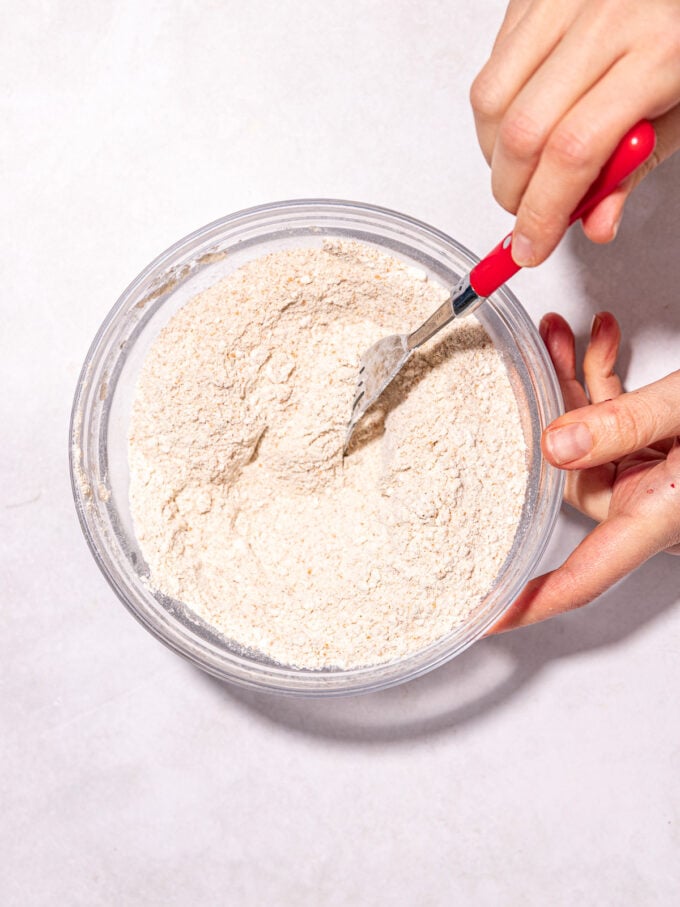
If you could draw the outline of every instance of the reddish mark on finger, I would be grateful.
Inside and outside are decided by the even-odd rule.
[[[675,488],[675,483],[670,483],[670,487],[673,488]]]
[[[654,493],[654,489],[650,489],[652,488],[648,489],[647,490],[646,494],[650,494]]]

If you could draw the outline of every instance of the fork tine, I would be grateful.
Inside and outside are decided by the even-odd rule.
[[[364,397],[365,393],[365,389],[362,389],[355,397],[352,405],[351,412],[353,416],[357,406],[362,398]]]
[[[411,354],[407,335],[392,335],[378,341],[366,350],[360,359],[358,378],[355,388],[355,394],[352,404],[343,453],[346,453],[354,430],[364,415],[403,366]]]
[[[353,414],[348,423],[346,428],[345,441],[343,447],[343,456],[347,453],[352,435],[357,424],[360,418],[358,418]]]

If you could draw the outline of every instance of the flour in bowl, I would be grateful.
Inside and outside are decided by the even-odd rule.
[[[472,316],[455,323],[437,339],[418,351],[355,433],[348,457],[342,450],[361,352],[386,334],[411,330],[446,298],[447,290],[421,272],[361,242],[327,240],[322,247],[287,249],[250,262],[186,303],[170,320],[147,355],[135,393],[129,438],[130,498],[136,533],[154,588],[185,604],[230,640],[284,664],[306,668],[347,668],[386,662],[419,650],[466,622],[492,586],[511,549],[524,502],[527,477],[525,444],[517,404],[503,363],[483,327]]]

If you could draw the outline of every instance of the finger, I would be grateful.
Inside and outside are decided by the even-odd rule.
[[[651,110],[673,102],[677,94],[676,74],[671,67],[650,71],[644,58],[629,55],[613,65],[607,73],[572,109],[555,128],[548,139],[518,210],[512,245],[514,261],[523,266],[534,266],[544,260],[553,250],[568,227],[570,216],[631,123],[649,115]],[[626,105],[619,103],[622,96],[626,96]]]
[[[601,522],[608,517],[611,500],[613,484],[617,473],[617,466],[613,463],[607,463],[589,469],[581,470],[568,470],[566,476],[564,498],[568,504],[583,514],[597,522]]]
[[[614,370],[619,349],[621,334],[619,326],[612,313],[602,312],[595,315],[591,330],[591,338],[585,353],[583,365],[586,386],[591,403],[599,403],[620,396],[623,391],[621,382]]]
[[[491,56],[473,82],[470,91],[470,100],[473,111],[478,139],[487,162],[491,162],[498,126],[512,100],[537,68],[550,53],[565,31],[568,19],[566,9],[562,9],[562,4],[528,3],[522,16],[520,8],[513,12],[504,36],[496,45]]]
[[[616,190],[582,218],[582,223],[585,234],[592,241],[598,243],[607,243],[615,238],[622,218],[624,206],[628,197],[644,178],[657,166],[680,149],[680,104],[672,108],[669,112],[653,121],[657,139],[655,150],[648,160]]]
[[[588,402],[584,389],[576,377],[576,360],[574,335],[565,319],[557,313],[547,313],[542,319],[539,325],[539,331],[551,357],[558,379],[567,411],[585,406]]]
[[[667,545],[664,538],[660,538],[653,525],[625,516],[608,519],[595,528],[578,546],[561,567],[552,572],[536,578],[529,583],[509,610],[490,632],[495,633],[534,623],[588,604]]]
[[[611,242],[617,235],[623,213],[625,203],[632,189],[630,179],[621,185],[592,209],[584,214],[581,220],[581,226],[586,236],[593,242],[600,244]]]
[[[510,0],[507,7],[501,26],[494,42],[494,49],[508,37],[525,15],[532,3],[532,0]]]
[[[538,162],[544,146],[553,129],[570,110],[604,75],[625,50],[625,46],[615,36],[604,42],[602,30],[609,25],[603,20],[593,23],[587,4],[584,13],[580,15],[512,101],[499,125],[492,156],[492,187],[495,198],[507,211],[516,212]]]
[[[611,461],[670,437],[680,434],[680,369],[670,375],[634,392],[622,394],[617,398],[570,411],[553,422],[543,434],[542,449],[547,459],[554,465],[569,469],[587,468]]]
[[[567,411],[587,405],[588,401],[584,389],[576,377],[575,368],[576,357],[574,335],[565,319],[556,313],[548,313],[541,320],[539,330],[553,361]],[[605,519],[608,513],[612,483],[617,470],[613,464],[606,464],[600,467],[583,471],[571,471],[567,473],[564,496],[566,501],[581,512],[598,521]]]

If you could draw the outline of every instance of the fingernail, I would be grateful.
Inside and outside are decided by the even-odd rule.
[[[593,318],[591,326],[591,339],[595,339],[601,328],[602,324],[602,318],[597,313]]]
[[[546,447],[554,462],[558,464],[567,464],[588,454],[593,449],[593,441],[590,431],[585,423],[579,422],[547,431],[545,439]]]
[[[622,217],[622,213],[618,218],[613,225],[612,230],[612,240],[616,238],[621,223]]]
[[[514,233],[513,235],[511,248],[513,260],[522,267],[530,266],[533,262],[535,257],[534,252],[534,246],[532,241],[522,233]]]
[[[548,316],[544,315],[541,319],[539,323],[539,333],[545,344],[547,344],[548,339],[550,331],[550,320]]]

